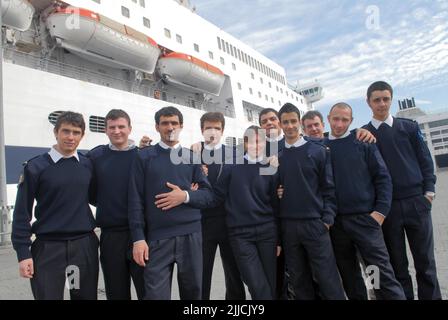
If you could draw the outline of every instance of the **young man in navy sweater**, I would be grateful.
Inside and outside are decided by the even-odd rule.
[[[210,295],[213,267],[217,248],[219,247],[224,274],[226,290],[225,297],[226,300],[245,300],[245,289],[235,259],[234,255],[230,246],[226,224],[226,213],[223,203],[217,207],[201,210],[202,216],[203,270],[202,300],[210,300]],[[223,114],[219,112],[208,112],[203,114],[200,120],[201,130],[204,137],[204,142],[201,142],[199,150],[203,168],[212,187],[215,186],[221,177],[223,167],[226,162],[233,161],[233,149],[225,146],[221,143],[221,140],[225,125],[225,119]]]
[[[96,195],[94,201],[97,208],[96,213],[97,226],[101,228],[100,259],[104,278],[107,300],[131,300],[131,277],[134,284],[138,298],[143,299],[143,268],[137,265],[132,257],[132,244],[130,238],[128,215],[128,197],[129,175],[132,163],[136,159],[138,150],[129,138],[132,129],[129,115],[123,110],[113,109],[105,116],[106,132],[110,142],[106,145],[101,145],[90,151],[87,155],[91,160],[94,168],[93,189]]]
[[[193,164],[191,151],[180,147],[179,140],[179,134],[183,126],[183,117],[180,111],[173,107],[165,107],[155,113],[156,130],[160,133],[161,141],[157,144],[144,149],[139,152],[132,168],[129,186],[129,221],[133,246],[133,258],[140,266],[144,267],[145,299],[157,299],[166,300],[171,298],[171,285],[173,266],[177,264],[180,299],[197,300],[202,299],[202,256],[201,209],[209,207],[212,199],[211,188],[203,172],[200,164]],[[191,183],[197,183],[200,188],[196,191],[190,191]]]
[[[336,203],[332,169],[329,151],[321,144],[306,140],[300,136],[300,112],[294,105],[287,103],[279,111],[281,125],[286,138],[284,150],[279,159],[280,165],[279,169],[280,181],[284,188],[284,192],[281,201],[280,213],[282,246],[284,250],[289,273],[296,299],[301,300],[315,299],[315,291],[313,287],[313,276],[317,283],[321,297],[325,299],[346,299],[340,280],[328,228],[333,224],[336,213]]]
[[[278,183],[277,169],[270,166],[264,154],[266,139],[264,130],[256,126],[251,126],[245,131],[244,139],[245,155],[241,164],[225,164],[220,178],[214,187],[217,203],[225,201],[226,217],[230,242],[243,280],[246,284],[253,300],[270,300],[275,299],[276,265],[277,247],[278,241],[277,234],[276,213],[278,206],[278,200],[276,191]]]
[[[337,207],[337,214],[331,233],[336,260],[346,291],[354,291],[350,287],[355,283],[354,279],[359,272],[353,273],[353,270],[359,269],[358,261],[354,247],[357,247],[364,262],[379,271],[378,283],[373,285],[377,299],[398,300],[404,300],[405,296],[402,287],[396,279],[391,265],[381,229],[381,224],[389,212],[392,198],[392,182],[386,166],[375,144],[370,144],[359,142],[353,133],[348,130],[353,120],[351,107],[345,103],[338,103],[332,107],[328,116],[331,132],[325,143],[330,148],[336,189]]]
[[[436,176],[434,174],[434,167],[430,153],[424,141],[418,125],[415,121],[392,117],[390,110],[393,94],[392,88],[387,82],[379,81],[370,85],[367,91],[367,102],[373,113],[373,119],[364,127],[370,131],[376,136],[379,149],[392,177],[393,189],[393,198],[391,210],[383,226],[383,231],[391,262],[398,280],[401,284],[408,299],[414,299],[412,280],[409,273],[405,239],[406,234],[415,265],[419,299],[441,299],[441,294],[437,276],[434,250],[433,229],[431,215],[431,208],[435,193]]]
[[[57,119],[54,130],[54,134],[57,142],[49,152],[36,157],[28,161],[24,168],[24,172],[19,183],[12,226],[12,244],[18,255],[20,276],[31,279],[31,286],[34,298],[38,300],[63,300],[66,280],[70,288],[70,299],[97,299],[98,268],[98,239],[94,232],[95,222],[89,206],[89,190],[93,169],[90,160],[76,151],[85,131],[85,124],[81,114],[72,112],[64,112]],[[31,224],[33,213],[33,205],[35,200],[34,216],[36,220]],[[36,237],[33,243],[31,239],[33,233]]]

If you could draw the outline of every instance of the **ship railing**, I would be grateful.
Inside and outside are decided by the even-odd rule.
[[[4,47],[4,61],[15,64],[79,80],[133,93],[161,100],[171,103],[183,105],[192,108],[207,111],[219,111],[230,117],[234,117],[231,107],[226,108],[221,106],[216,106],[209,104],[205,104],[203,100],[194,99],[190,97],[177,98],[171,94],[166,90],[158,88],[153,85],[148,85],[140,83],[137,86],[135,81],[131,81],[121,78],[115,77],[85,68],[72,65],[40,56],[16,50],[12,48]]]

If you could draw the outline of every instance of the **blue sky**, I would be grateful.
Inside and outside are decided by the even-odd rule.
[[[289,0],[191,0],[198,14],[261,52],[286,68],[288,81],[295,84],[298,79],[303,83],[319,79],[324,87],[325,98],[315,105],[325,116],[332,104],[339,101],[347,101],[354,109],[354,127],[367,123],[370,119],[370,110],[365,102],[365,93],[369,84],[377,80],[385,80],[394,87],[395,94],[392,112],[394,116],[398,108],[397,99],[415,97],[418,106],[427,111],[448,110],[448,0],[436,0],[342,1],[317,0],[313,1]]]

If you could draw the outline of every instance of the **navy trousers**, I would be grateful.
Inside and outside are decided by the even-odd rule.
[[[207,217],[202,219],[202,233],[203,255],[203,273],[202,296],[202,300],[209,300],[210,298],[212,275],[216,252],[219,245],[219,247],[224,273],[226,290],[225,299],[228,300],[245,300],[245,289],[238,268],[237,264],[230,245],[226,223],[226,216],[214,216],[212,217]]]
[[[100,239],[100,260],[104,278],[106,295],[108,300],[131,300],[131,278],[133,283],[139,300],[143,299],[144,293],[143,268],[135,263],[132,256],[132,247],[129,230],[114,230],[102,229]]]
[[[414,300],[414,294],[412,280],[408,270],[409,266],[406,248],[406,237],[408,242],[415,266],[419,300],[437,300],[441,299],[441,294],[439,284],[437,277],[434,249],[433,230],[431,214],[431,203],[422,195],[418,195],[410,198],[393,200],[391,210],[383,225],[383,232],[392,265],[397,279],[401,284],[408,300]]]
[[[52,241],[42,240],[38,238],[32,243],[31,252],[34,264],[34,275],[31,281],[31,286],[33,295],[36,300],[63,300],[64,296],[64,288],[68,287],[71,300],[97,300],[98,275],[99,271],[98,250],[98,239],[95,233],[93,232],[75,240]]]
[[[327,300],[345,300],[345,296],[344,292],[338,271],[330,237],[328,229],[320,219],[310,219],[306,220],[283,220],[281,224],[282,230],[282,241],[291,284],[295,295],[295,299],[300,300],[312,300],[316,298],[316,294],[313,284],[313,277],[317,284],[321,298]]]
[[[178,273],[177,277],[179,288],[180,300],[200,300],[202,297],[202,270],[203,266],[202,257],[202,237],[201,232],[196,232],[190,234],[159,240],[149,242],[149,260],[144,268],[145,300],[170,300],[174,264],[176,264]]]
[[[366,288],[362,280],[360,268],[356,253],[357,248],[366,266],[376,267],[379,272],[379,282],[376,287],[374,286],[376,299],[385,300],[405,300],[405,296],[400,283],[396,280],[394,272],[392,268],[380,225],[367,213],[362,214],[344,215],[338,215],[335,220],[335,224],[331,229],[331,233],[335,255],[338,266],[348,298],[352,300],[354,294],[354,299],[367,297]]]
[[[229,228],[229,236],[230,242],[242,279],[247,286],[253,300],[273,300],[275,296],[276,280],[276,257],[277,235],[277,227],[275,222],[270,222],[259,225],[233,228]]]

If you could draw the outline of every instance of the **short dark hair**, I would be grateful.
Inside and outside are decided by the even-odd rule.
[[[281,121],[281,118],[282,114],[287,113],[291,113],[295,112],[298,116],[299,121],[301,119],[300,110],[294,105],[290,103],[285,103],[281,108],[278,113],[279,120]]]
[[[201,116],[200,121],[201,129],[205,128],[204,127],[204,123],[207,121],[212,122],[220,122],[222,126],[223,131],[224,130],[225,124],[225,119],[223,113],[219,112],[209,112],[205,113]]]
[[[116,120],[120,118],[123,118],[127,120],[129,128],[131,125],[131,121],[129,116],[124,110],[118,109],[113,109],[109,111],[105,118],[106,126],[108,120]]]
[[[82,114],[70,111],[66,111],[66,112],[61,113],[58,117],[56,121],[54,131],[58,132],[62,124],[69,124],[73,126],[81,128],[83,136],[85,132],[85,122],[83,117]]]
[[[378,81],[373,83],[368,87],[367,94],[367,99],[369,100],[371,96],[374,91],[384,91],[386,90],[390,92],[391,93],[391,97],[393,97],[393,91],[392,86],[387,83],[387,82],[382,81]]]
[[[181,112],[176,108],[172,106],[167,106],[169,107],[164,107],[159,110],[155,113],[155,121],[157,125],[159,125],[160,119],[163,115],[165,117],[178,116],[179,121],[182,126],[183,122],[183,116]]]
[[[303,115],[302,119],[302,123],[306,120],[312,120],[316,117],[317,117],[321,120],[322,124],[324,122],[323,117],[323,116],[319,111],[315,110],[310,110]]]
[[[351,112],[353,118],[353,111],[352,107],[348,104],[344,102],[339,102],[332,106],[329,112],[330,115],[332,111],[336,108],[342,108],[349,109]]]
[[[279,117],[278,111],[274,110],[276,109],[270,108],[265,108],[260,112],[259,117],[259,123],[261,126],[261,117],[266,114],[272,112],[277,116],[278,119]]]

